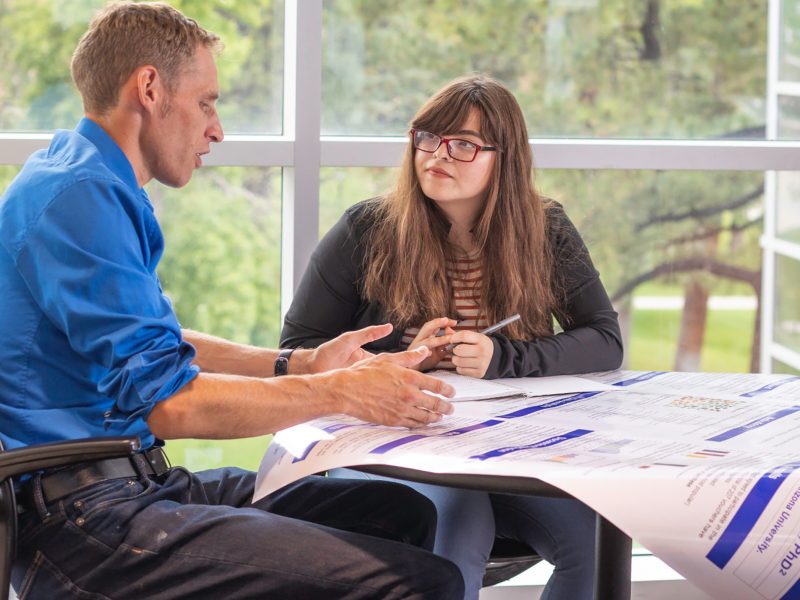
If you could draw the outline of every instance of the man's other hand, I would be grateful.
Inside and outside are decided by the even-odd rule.
[[[335,397],[340,407],[340,412],[377,424],[414,428],[440,421],[444,415],[453,414],[453,405],[444,398],[453,397],[454,389],[443,381],[414,370],[415,366],[429,356],[431,351],[423,346],[413,350],[389,354],[381,354],[358,362],[349,369],[331,373],[330,393]]]

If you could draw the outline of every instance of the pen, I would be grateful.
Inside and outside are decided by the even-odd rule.
[[[502,320],[497,323],[482,330],[478,332],[485,335],[493,333],[510,324],[520,319],[521,318],[519,314],[515,314],[511,316]],[[451,343],[444,347],[447,352],[452,352],[452,351],[456,344]]]
[[[479,333],[486,335],[493,333],[506,326],[520,319],[521,318],[519,314],[515,314],[502,320],[495,324],[480,331]]]

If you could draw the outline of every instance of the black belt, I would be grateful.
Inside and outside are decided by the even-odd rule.
[[[50,503],[66,496],[82,488],[107,480],[133,477],[137,478],[141,475],[161,476],[171,468],[167,456],[161,447],[154,447],[142,453],[126,457],[98,460],[79,464],[42,475],[40,480],[45,502]]]

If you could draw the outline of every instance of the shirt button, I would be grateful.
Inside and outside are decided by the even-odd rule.
[[[80,527],[84,526],[85,520],[83,517],[78,517],[76,520],[76,525],[77,525]]]
[[[77,509],[79,509],[83,507],[84,503],[83,501],[79,500],[74,502],[74,507]]]

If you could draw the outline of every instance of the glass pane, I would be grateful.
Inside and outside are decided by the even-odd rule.
[[[69,67],[71,54],[94,13],[107,2],[100,0],[74,0],[70,2],[55,0],[6,0],[0,7],[0,64],[6,65],[0,73],[0,130],[41,131],[72,127],[82,115],[81,101],[71,82]],[[283,77],[283,0],[221,0],[198,3],[191,0],[175,0],[170,3],[222,37],[225,49],[218,62],[221,91],[219,110],[227,133],[280,133]]]
[[[777,132],[779,139],[800,139],[800,98],[792,96],[778,96],[778,109]]]
[[[381,195],[390,190],[398,173],[398,169],[392,168],[365,168],[360,167],[347,169],[333,168],[321,168],[320,173],[320,237],[331,228],[347,208],[359,201]]]
[[[772,361],[772,373],[795,375],[800,375],[800,370],[794,368],[774,358]]]
[[[790,258],[778,255],[775,264],[775,280],[774,341],[796,352],[800,352],[800,285],[800,261]]]
[[[167,246],[158,271],[165,292],[171,299],[182,326],[239,342],[277,348],[280,328],[281,170],[277,168],[206,167],[196,172],[189,185],[178,191],[154,182],[147,188],[163,230]],[[266,436],[242,440],[171,440],[166,447],[172,462],[194,470],[233,465],[256,470],[270,438]]]
[[[275,347],[279,338],[280,269],[281,171],[276,168],[207,167],[196,172],[191,182],[183,189],[177,190],[155,183],[147,187],[164,232],[166,248],[158,273],[166,294],[170,296],[182,326],[243,343]]]
[[[531,136],[560,136],[630,138],[764,137],[765,109],[767,2],[731,0],[716,2],[647,2],[580,0],[408,0],[402,3],[385,0],[341,0],[323,3],[323,133],[399,135],[425,99],[452,78],[477,71],[486,73],[506,82],[524,108]]]
[[[21,166],[13,165],[0,165],[0,197],[3,194],[8,186],[21,169]]]
[[[800,2],[796,0],[782,0],[782,19],[780,33],[780,52],[779,79],[786,81],[800,81]]]
[[[253,471],[257,471],[272,436],[268,435],[260,437],[230,440],[169,440],[166,445],[166,450],[172,464],[183,466],[192,471],[198,471],[217,468],[235,466]]]
[[[626,335],[626,368],[636,369],[689,370],[748,372],[758,349],[752,346],[756,322],[756,286],[761,277],[759,240],[762,230],[762,208],[763,174],[754,173],[540,170],[537,183],[542,193],[561,202],[587,242],[596,265],[620,315]],[[321,229],[327,231],[346,207],[390,188],[397,174],[397,169],[346,169],[330,168],[322,170]]]
[[[779,238],[800,244],[800,172],[792,172],[782,171],[776,173],[776,180],[777,184],[776,191],[776,233]]]

